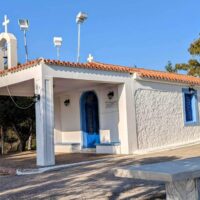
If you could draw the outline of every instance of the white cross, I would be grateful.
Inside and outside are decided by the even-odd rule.
[[[90,53],[87,59],[88,62],[93,62],[94,58]]]
[[[4,21],[2,25],[5,27],[5,33],[9,32],[8,31],[8,25],[10,21],[9,20],[7,17],[7,15],[4,16]]]

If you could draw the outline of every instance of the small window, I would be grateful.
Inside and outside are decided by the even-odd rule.
[[[195,90],[191,89],[183,89],[184,106],[184,118],[185,124],[188,124],[197,123],[198,119],[198,111],[197,96],[197,92]]]

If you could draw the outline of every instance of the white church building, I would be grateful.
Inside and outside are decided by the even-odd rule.
[[[122,154],[134,154],[161,150],[196,143],[200,143],[200,125],[199,121],[200,101],[200,79],[189,76],[170,73],[137,68],[132,68],[121,66],[96,62],[90,58],[88,62],[84,63],[65,62],[58,60],[53,60],[41,58],[18,65],[17,52],[17,39],[13,34],[8,33],[6,28],[5,32],[0,34],[0,95],[25,96],[32,96],[37,95],[38,99],[35,105],[36,117],[37,163],[40,166],[55,165],[55,152],[79,152],[91,149],[97,153]],[[4,47],[7,47],[5,52]]]

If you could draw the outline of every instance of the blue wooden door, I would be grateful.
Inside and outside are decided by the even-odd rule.
[[[97,146],[95,145],[100,143],[99,130],[99,120],[98,105],[98,101],[97,97],[95,93],[91,91],[84,93],[81,98],[81,117],[83,136],[83,147],[86,148],[94,148]]]

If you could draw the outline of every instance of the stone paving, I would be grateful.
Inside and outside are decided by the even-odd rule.
[[[72,200],[79,199],[97,199],[101,200],[112,199],[149,199],[158,197],[159,200],[165,198],[165,193],[163,184],[156,183],[152,182],[147,182],[145,183],[141,181],[129,179],[123,179],[114,177],[112,170],[116,167],[125,165],[134,162],[124,158],[111,161],[104,162],[100,162],[91,165],[72,168],[42,174],[38,175],[24,176],[9,176],[0,178],[0,200],[18,200],[38,199],[42,200],[51,199],[49,200],[60,199]]]
[[[19,169],[28,168],[36,168],[36,152],[34,151],[24,151],[26,152],[7,154],[9,155],[0,155],[0,167],[9,168],[14,168],[12,169],[21,168]],[[79,162],[104,158],[111,157],[116,157],[116,155],[107,155],[91,153],[57,153],[55,157],[57,165],[64,164],[74,163]]]
[[[126,165],[142,163],[152,163],[177,159],[180,159],[188,157],[196,157],[200,156],[200,145],[196,145],[194,146],[152,154],[140,156],[127,156],[114,158],[108,161],[101,161],[93,164],[69,168],[57,171],[37,175],[21,176],[4,176],[0,177],[0,200],[30,200],[34,199],[45,200],[47,199],[52,200],[62,199],[60,200],[91,199],[103,200],[112,199],[135,199],[139,200],[156,199],[165,199],[165,193],[164,184],[159,182],[144,181],[131,179],[114,177],[112,170],[117,167]]]

